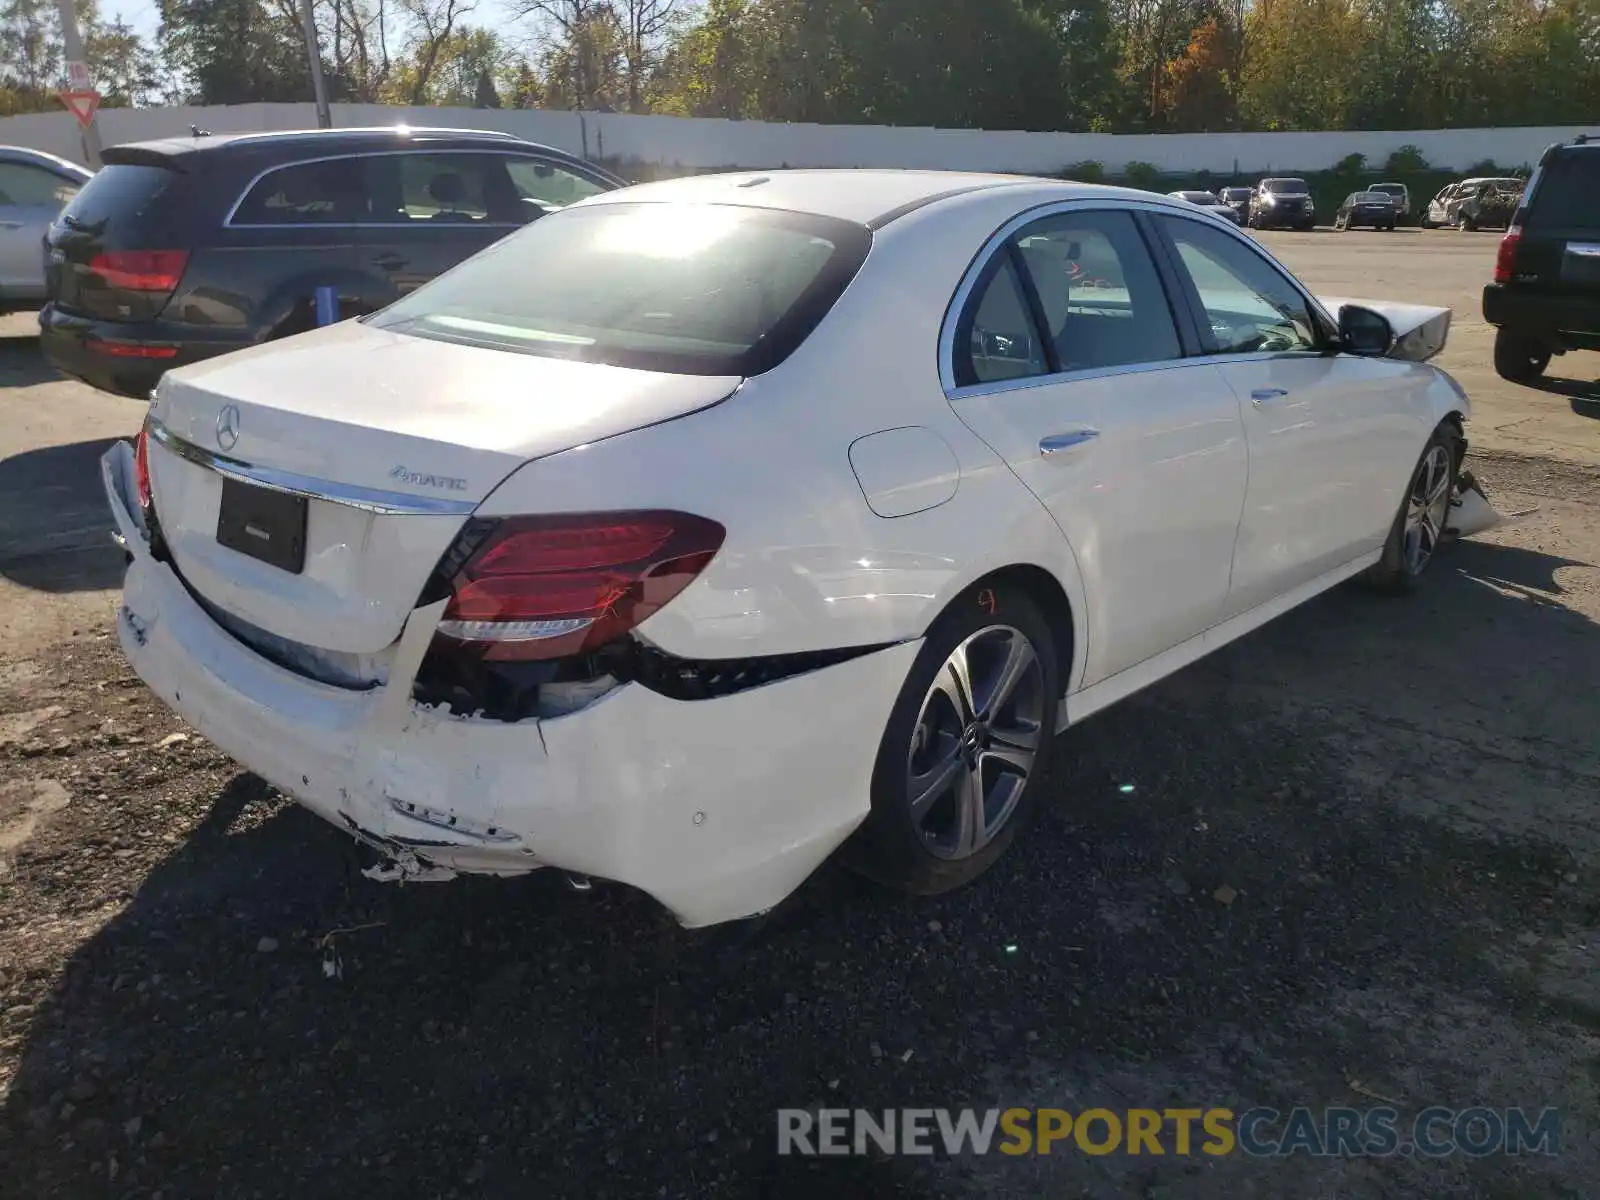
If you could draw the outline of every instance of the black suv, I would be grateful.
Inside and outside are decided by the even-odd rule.
[[[1600,350],[1600,209],[1594,198],[1600,194],[1600,138],[1582,135],[1569,142],[1553,144],[1546,150],[1524,192],[1499,247],[1493,281],[1483,289],[1484,318],[1497,329],[1494,351],[1494,366],[1501,376],[1513,382],[1529,382],[1543,373],[1552,354],[1574,349]]]
[[[105,390],[143,398],[168,369],[311,328],[318,323],[317,293],[324,297],[323,316],[347,317],[375,311],[528,222],[590,195],[624,186],[622,180],[579,158],[498,132],[397,128],[191,136],[107,148],[101,169],[52,223],[44,242],[48,303],[40,315],[41,343],[48,360],[61,371]]]

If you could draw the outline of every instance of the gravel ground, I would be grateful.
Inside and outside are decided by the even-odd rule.
[[[1422,595],[1395,602],[1346,586],[1064,736],[1050,808],[1004,862],[973,888],[933,901],[905,901],[827,867],[751,941],[734,947],[681,933],[640,896],[605,886],[580,896],[552,877],[397,887],[361,879],[351,843],[238,769],[159,706],[128,671],[103,618],[0,665],[0,1192],[19,1197],[616,1196],[908,1196],[1573,1198],[1596,1195],[1600,1106],[1600,736],[1600,471],[1499,455],[1473,464],[1514,523],[1448,552]],[[779,1159],[773,1110],[786,1106],[1369,1106],[1380,1096],[1408,1114],[1431,1104],[1564,1109],[1560,1156],[1477,1160],[1050,1157]]]

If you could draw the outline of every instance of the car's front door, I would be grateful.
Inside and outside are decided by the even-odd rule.
[[[1069,205],[1010,230],[991,247],[956,313],[943,369],[953,407],[963,421],[993,448],[1050,511],[1071,545],[1082,572],[1086,596],[1084,685],[1100,681],[1203,632],[1218,619],[1228,591],[1230,566],[1246,478],[1246,451],[1238,401],[1216,366],[1187,362],[1170,304],[1145,239],[1130,210]]]
[[[50,224],[82,185],[36,165],[0,160],[0,293],[12,300],[43,300],[45,293],[43,238]]]
[[[1395,515],[1412,466],[1426,436],[1426,392],[1432,372],[1421,364],[1335,353],[1333,331],[1299,287],[1250,240],[1206,223],[1164,214],[1157,223],[1171,241],[1212,357],[1240,400],[1249,447],[1249,483],[1239,527],[1227,610],[1233,616],[1310,582],[1380,547]]]

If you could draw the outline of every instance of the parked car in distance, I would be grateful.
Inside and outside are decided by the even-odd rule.
[[[1359,191],[1350,194],[1342,201],[1335,215],[1333,226],[1336,230],[1344,231],[1365,226],[1378,230],[1393,231],[1396,227],[1398,215],[1393,198],[1383,192]]]
[[[1483,290],[1484,319],[1497,328],[1493,365],[1504,379],[1526,383],[1543,374],[1552,355],[1576,349],[1600,350],[1600,165],[1600,137],[1581,135],[1570,141],[1549,146],[1524,190],[1498,250],[1493,279]]]
[[[1398,221],[1403,224],[1410,218],[1412,209],[1410,193],[1407,185],[1399,182],[1380,182],[1369,185],[1365,190],[1384,193],[1395,199]]]
[[[340,318],[375,311],[520,227],[579,199],[622,186],[622,180],[574,156],[498,132],[399,127],[176,137],[109,148],[101,171],[71,202],[46,235],[48,302],[40,317],[42,351],[57,369],[107,391],[144,398],[166,370],[295,333],[315,325],[317,288],[335,288]]]
[[[1234,211],[1236,222],[1242,226],[1247,224],[1251,199],[1254,193],[1252,188],[1245,186],[1232,186],[1221,188],[1218,197]]]
[[[47,230],[61,210],[93,176],[93,172],[76,163],[39,151],[17,146],[0,146],[0,315],[39,309],[46,300],[45,268],[41,245]]]
[[[1484,177],[1461,180],[1442,189],[1428,204],[1421,215],[1419,223],[1424,230],[1449,225],[1465,231],[1489,227],[1508,227],[1520,201],[1526,181],[1515,177]]]
[[[1312,230],[1315,224],[1315,209],[1309,186],[1304,179],[1292,177],[1262,179],[1253,192],[1249,207],[1248,224],[1253,229],[1287,228],[1301,230]]]
[[[1202,190],[1181,190],[1168,193],[1170,197],[1182,200],[1198,208],[1208,211],[1237,224],[1239,219],[1235,209],[1220,199],[1216,194]]]
[[[111,512],[130,559],[116,629],[132,668],[210,742],[382,856],[377,878],[432,879],[552,868],[640,888],[692,927],[770,911],[837,850],[868,877],[923,895],[957,888],[993,866],[1039,803],[1056,733],[1352,576],[1401,592],[1421,585],[1446,528],[1464,446],[1465,392],[1426,360],[1445,345],[1448,309],[1315,297],[1251,237],[1183,202],[1145,192],[1015,176],[879,170],[777,171],[683,178],[607,193],[545,217],[376,314],[168,373],[157,389],[136,447],[119,441],[102,460]]]

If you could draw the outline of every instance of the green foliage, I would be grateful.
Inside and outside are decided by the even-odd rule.
[[[1414,145],[1408,144],[1402,146],[1390,154],[1386,162],[1384,170],[1389,175],[1394,176],[1427,171],[1429,166],[1421,150]]]
[[[1094,184],[1103,183],[1107,177],[1102,163],[1092,160],[1085,160],[1065,166],[1059,174],[1062,179]]]
[[[1163,178],[1160,168],[1151,163],[1139,161],[1130,161],[1125,165],[1120,182],[1130,187],[1154,191],[1163,190],[1160,185]]]

